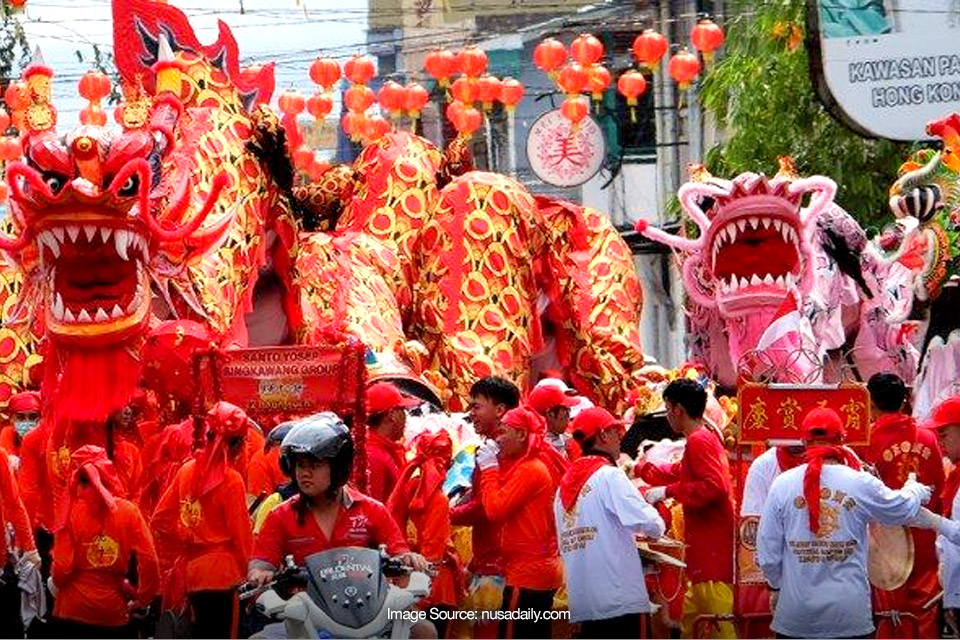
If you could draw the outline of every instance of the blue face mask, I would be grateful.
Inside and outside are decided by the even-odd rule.
[[[14,420],[14,427],[16,432],[20,437],[24,437],[28,433],[38,424],[38,420]]]

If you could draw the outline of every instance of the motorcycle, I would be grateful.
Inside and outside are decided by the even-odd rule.
[[[250,637],[275,637],[284,632],[284,638],[409,638],[411,629],[417,621],[425,619],[424,613],[415,609],[415,604],[430,593],[430,576],[403,566],[399,559],[389,557],[383,546],[379,550],[356,547],[344,547],[313,554],[305,558],[303,567],[296,566],[288,555],[285,568],[267,585],[241,590],[241,601],[255,598],[256,609],[269,619],[283,622],[267,625],[262,632]],[[392,584],[387,578],[408,576],[409,580],[405,588]]]

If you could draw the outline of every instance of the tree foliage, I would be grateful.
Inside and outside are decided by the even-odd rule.
[[[30,58],[29,45],[21,22],[15,17],[13,8],[8,3],[2,2],[0,6],[0,79],[4,88],[19,75],[19,70],[26,65]]]
[[[728,132],[727,139],[707,152],[707,167],[718,177],[729,177],[745,171],[763,172],[771,175],[777,171],[777,156],[788,155],[793,158],[801,175],[821,174],[832,177],[839,185],[837,202],[865,225],[875,225],[890,217],[887,207],[887,189],[896,177],[897,168],[910,152],[910,146],[901,143],[861,137],[833,117],[820,102],[810,76],[805,28],[806,0],[765,0],[761,2],[733,0],[728,4],[727,37],[723,57],[703,83],[701,95],[705,108],[715,114],[719,125]]]

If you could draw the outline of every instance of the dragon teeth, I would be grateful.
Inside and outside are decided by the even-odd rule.
[[[84,225],[83,229],[84,229],[88,243],[92,241],[97,232],[97,227],[93,225]]]
[[[98,322],[104,322],[109,320],[109,316],[104,310],[103,308],[98,308],[96,313],[93,318]]]
[[[86,309],[82,309],[77,315],[77,320],[80,322],[89,323],[93,320]]]
[[[72,242],[76,242],[80,232],[80,227],[75,225],[69,225],[66,227],[66,231],[71,241]]]

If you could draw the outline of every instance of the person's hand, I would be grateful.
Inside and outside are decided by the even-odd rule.
[[[39,567],[41,563],[41,558],[37,550],[31,550],[23,554],[23,558],[33,565],[35,567]]]
[[[656,487],[649,488],[644,494],[644,497],[648,503],[652,505],[662,501],[666,498],[666,487],[660,486]]]
[[[960,522],[950,519],[943,518],[940,523],[939,532],[954,545],[960,545]]]
[[[425,557],[417,553],[410,552],[403,554],[400,558],[402,563],[415,571],[426,572],[430,569],[430,564]]]
[[[498,467],[499,464],[498,457],[500,450],[499,446],[496,442],[491,440],[486,442],[477,450],[476,457],[477,466],[482,470]]]
[[[248,581],[259,586],[262,586],[269,582],[274,578],[275,572],[269,569],[255,568],[249,571],[247,577]]]
[[[930,500],[932,496],[932,489],[930,486],[919,483],[916,478],[916,474],[910,473],[907,480],[901,490],[912,493],[920,499],[921,504],[927,504]]]

